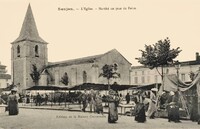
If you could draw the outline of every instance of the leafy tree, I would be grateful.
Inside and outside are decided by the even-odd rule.
[[[66,86],[67,86],[69,82],[68,73],[67,75],[66,71],[61,79],[61,82]]]
[[[100,73],[99,77],[103,77],[107,79],[108,83],[108,91],[110,88],[110,79],[113,78],[120,78],[120,73],[117,72],[118,66],[116,64],[112,65],[108,65],[106,64],[102,67],[102,71],[104,72]]]
[[[38,84],[40,77],[40,73],[37,69],[36,64],[32,64],[32,73],[30,75],[32,79],[36,86],[37,84],[38,86]]]
[[[167,38],[163,40],[160,40],[156,43],[152,45],[145,45],[145,50],[139,50],[142,52],[142,56],[138,58],[135,59],[141,64],[142,64],[147,67],[151,69],[156,68],[159,74],[160,74],[163,80],[163,68],[166,66],[173,64],[173,59],[175,59],[182,50],[178,47],[175,49],[170,49],[170,42],[169,38]],[[159,72],[158,67],[161,67],[162,71],[162,73]]]

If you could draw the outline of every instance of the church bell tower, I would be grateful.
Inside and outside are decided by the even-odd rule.
[[[29,5],[22,26],[19,36],[15,41],[10,44],[12,45],[11,52],[11,62],[12,72],[11,70],[12,75],[12,79],[14,84],[17,85],[19,92],[21,92],[25,89],[35,85],[30,75],[32,73],[33,65],[36,65],[38,71],[40,71],[46,66],[48,62],[47,53],[47,42],[44,41],[39,35],[34,18],[30,4]]]

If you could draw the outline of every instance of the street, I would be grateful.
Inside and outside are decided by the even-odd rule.
[[[15,116],[10,116],[9,117],[8,112],[4,112],[4,108],[0,106],[0,129],[123,129],[121,128],[128,129],[134,129],[132,128],[139,129],[150,129],[148,128],[157,129],[198,129],[200,126],[196,123],[198,122],[193,122],[188,120],[184,120],[180,123],[168,122],[167,119],[160,118],[152,119],[147,118],[147,122],[145,123],[138,123],[134,121],[134,117],[126,116],[119,115],[119,119],[118,119],[117,123],[112,124],[108,124],[107,119],[107,114],[98,114],[86,112],[80,112],[56,110],[50,110],[30,109],[20,108],[19,113],[19,115]]]

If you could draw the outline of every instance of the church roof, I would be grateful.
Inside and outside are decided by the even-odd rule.
[[[49,63],[49,66],[47,67],[58,66],[58,65],[61,66],[66,66],[78,64],[89,63],[94,63],[95,61],[96,60],[105,54],[98,54],[100,55],[91,56],[80,58],[68,60],[64,61]]]
[[[88,63],[93,63],[98,59],[109,53],[114,51],[117,52],[119,52],[115,49],[113,49],[109,51],[103,54],[102,54],[91,56],[80,58],[69,60],[57,62],[49,62],[49,66],[46,67],[48,68],[56,66],[65,66],[74,65]],[[127,62],[131,64],[130,62],[129,62],[120,54]]]
[[[30,4],[29,4],[25,17],[24,21],[22,25],[21,31],[19,37],[12,43],[16,43],[22,41],[31,41],[41,43],[46,43],[39,35],[36,25],[32,11]]]

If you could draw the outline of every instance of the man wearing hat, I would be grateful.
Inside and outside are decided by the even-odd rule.
[[[18,97],[16,93],[17,93],[17,88],[16,87],[12,89],[11,92],[11,93],[8,97],[8,109],[9,115],[17,115],[19,111],[18,108]]]

